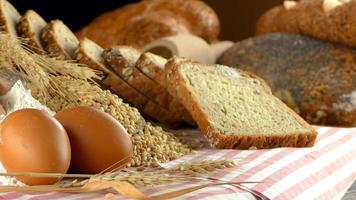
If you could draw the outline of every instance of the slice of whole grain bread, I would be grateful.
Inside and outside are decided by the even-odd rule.
[[[78,40],[72,31],[60,20],[51,20],[42,31],[41,40],[42,38],[42,43],[46,51],[52,56],[59,57],[57,58],[69,60],[73,59],[73,55],[75,50],[79,44]]]
[[[17,36],[16,25],[19,21],[21,17],[21,16],[14,6],[7,1],[5,0],[0,0],[0,30],[4,32],[11,34],[9,35]]]
[[[47,24],[45,20],[38,14],[34,11],[32,10],[28,10],[21,18],[19,22],[16,27],[18,32],[19,36],[27,39],[26,41],[31,49],[37,53],[43,54],[45,51],[41,43],[41,33]]]
[[[304,147],[313,145],[317,134],[315,130],[292,110],[283,103],[277,98],[273,96],[271,91],[267,84],[261,79],[254,75],[246,72],[220,65],[208,65],[195,63],[184,59],[172,58],[166,65],[164,77],[168,91],[174,96],[178,98],[185,106],[194,118],[202,132],[213,145],[218,148],[232,148],[247,149],[251,147],[263,148],[286,147]]]

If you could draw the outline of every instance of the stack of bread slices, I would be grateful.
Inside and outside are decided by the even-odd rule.
[[[12,35],[26,38],[33,51],[49,55],[60,59],[75,60],[103,73],[102,79],[97,81],[104,88],[108,88],[129,103],[137,108],[145,115],[162,123],[174,126],[184,124],[197,125],[213,146],[220,148],[238,148],[245,149],[253,147],[260,148],[268,148],[286,146],[302,147],[313,145],[317,134],[313,128],[278,99],[272,95],[271,90],[263,80],[250,73],[219,65],[207,65],[180,58],[173,58],[169,60],[147,52],[143,53],[129,46],[118,46],[104,49],[89,39],[78,40],[69,28],[59,20],[54,20],[48,23],[34,11],[29,10],[22,17],[11,4],[5,0],[0,0],[0,23],[4,31]]]
[[[194,121],[187,110],[159,84],[159,72],[162,71],[167,60],[161,57],[148,53],[142,53],[135,49],[128,46],[119,46],[105,50],[93,41],[85,38],[80,42],[70,29],[60,20],[53,20],[48,23],[39,15],[34,10],[29,10],[21,17],[14,7],[5,0],[1,0],[1,13],[5,19],[3,22],[4,27],[12,27],[7,29],[9,33],[23,37],[28,39],[29,45],[33,51],[48,54],[59,59],[75,60],[103,73],[104,77],[100,82],[102,86],[110,89],[128,102],[142,111],[145,115],[170,126],[175,127],[185,124],[195,125]],[[15,13],[10,15],[9,13]],[[17,17],[11,17],[12,15]]]

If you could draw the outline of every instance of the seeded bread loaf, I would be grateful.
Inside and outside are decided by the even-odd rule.
[[[69,60],[73,59],[73,55],[76,48],[78,47],[79,43],[78,39],[76,37],[70,29],[60,20],[52,20],[52,21],[48,23],[44,29],[42,31],[41,40],[42,38],[42,43],[46,51],[52,56],[57,57],[61,59],[65,59]]]
[[[313,145],[317,134],[315,130],[292,110],[284,104],[277,98],[272,95],[271,91],[264,81],[252,74],[224,66],[218,65],[206,65],[185,61],[180,61],[176,58],[170,60],[166,65],[165,74],[166,84],[169,92],[180,100],[190,112],[197,123],[200,129],[214,147],[221,148],[230,148],[247,149],[251,147],[263,148],[284,147],[304,147]]]
[[[206,4],[202,1],[196,0],[147,0],[136,3],[130,4],[116,10],[102,14],[87,26],[77,33],[78,38],[86,37],[93,40],[102,46],[107,47],[118,45],[128,45],[138,47],[165,36],[174,35],[178,33],[190,33],[201,37],[209,42],[217,40],[220,30],[220,26],[218,18],[215,12]]]
[[[41,34],[42,30],[46,27],[47,24],[45,20],[38,14],[34,11],[32,10],[28,10],[21,18],[18,24],[17,25],[17,31],[20,37],[28,39],[26,41],[31,49],[37,53],[41,54],[45,53],[45,51],[41,43]]]
[[[6,32],[10,34],[10,35],[17,36],[16,25],[20,20],[21,16],[19,13],[8,1],[4,0],[0,0],[0,30]]]
[[[170,112],[162,108],[155,103],[150,100],[128,84],[118,76],[109,68],[104,65],[101,55],[104,49],[92,41],[88,39],[84,39],[80,41],[79,45],[74,54],[74,58],[80,63],[85,64],[93,69],[102,71],[105,76],[100,82],[106,87],[107,87],[129,103],[141,110],[143,114],[162,123],[167,124],[170,126],[175,127],[179,126],[182,122],[175,113]]]
[[[281,98],[284,102],[300,114],[305,119],[310,123],[321,125],[338,126],[356,126],[356,50],[349,47],[330,43],[295,34],[283,33],[275,33],[245,40],[237,43],[222,56],[219,63],[244,70],[250,71],[265,79],[273,90],[274,94]]]
[[[356,46],[356,28],[354,24],[356,23],[356,0],[302,0],[298,2],[294,1],[287,1],[282,5],[273,8],[266,12],[258,21],[256,30],[257,34],[264,34],[274,32],[287,32],[298,33],[325,40],[341,43],[348,45]]]
[[[140,58],[141,52],[131,47],[125,46],[116,46],[118,47],[109,48],[104,51],[102,55],[105,63],[109,66],[124,80],[130,85],[155,102],[163,108],[169,110],[170,112],[179,114],[183,120],[190,124],[194,124],[194,122],[187,111],[179,101],[171,96],[166,90],[165,88],[152,79],[151,79],[136,67],[137,62]]]

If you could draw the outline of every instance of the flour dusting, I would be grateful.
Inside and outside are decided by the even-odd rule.
[[[47,107],[43,105],[37,100],[33,98],[30,91],[24,88],[21,81],[19,79],[13,86],[5,95],[1,96],[0,97],[0,102],[4,108],[6,112],[6,115],[1,115],[0,117],[0,121],[2,121],[6,116],[7,115],[15,111],[26,108],[33,108],[41,110],[46,112],[51,115],[52,115],[56,114]]]
[[[347,111],[350,112],[356,109],[356,90],[354,90],[354,91],[348,94],[345,94],[340,97],[342,100],[341,102],[335,103],[331,106],[336,109],[342,109]]]

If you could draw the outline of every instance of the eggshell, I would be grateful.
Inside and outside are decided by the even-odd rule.
[[[133,153],[133,148],[130,136],[119,122],[107,113],[93,108],[80,106],[63,110],[59,112],[54,117],[63,125],[67,132],[70,140],[72,151],[72,159],[70,169],[71,173],[77,173],[94,174],[102,171],[113,165],[116,167],[121,166],[125,166],[130,159]]]
[[[7,172],[30,172],[53,173],[66,173],[70,165],[71,151],[69,139],[65,130],[63,127],[55,118],[44,112],[36,109],[22,109],[9,114],[3,121],[0,126],[0,153],[2,163]],[[17,179],[29,185],[33,185],[52,184],[57,182],[60,178],[42,178],[24,177],[18,176]]]

